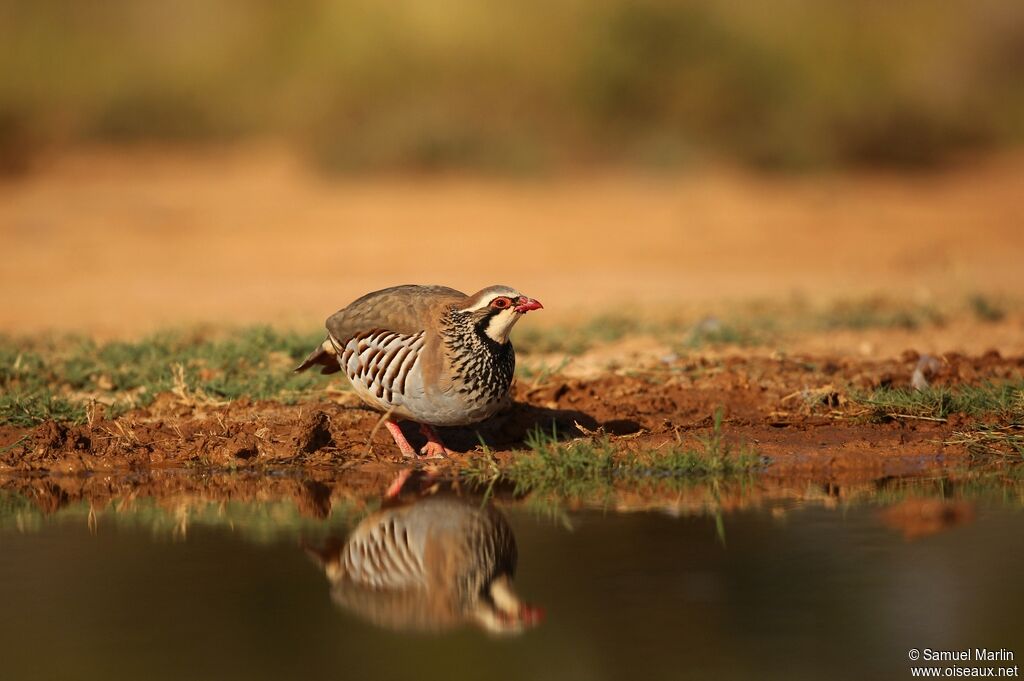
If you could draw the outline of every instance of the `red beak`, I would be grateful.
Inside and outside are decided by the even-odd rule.
[[[519,313],[525,313],[532,310],[543,309],[543,305],[538,301],[521,295],[517,300],[517,304],[514,309]]]

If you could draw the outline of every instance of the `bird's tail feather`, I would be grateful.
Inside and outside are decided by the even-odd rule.
[[[301,372],[315,365],[322,365],[321,374],[332,374],[340,371],[341,367],[333,344],[330,338],[326,338],[324,342],[308,355],[306,359],[294,370],[296,373]]]

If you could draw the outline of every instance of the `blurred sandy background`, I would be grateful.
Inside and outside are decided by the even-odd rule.
[[[548,318],[639,309],[658,311],[750,299],[824,300],[872,295],[928,303],[980,293],[1014,297],[1024,288],[1024,5],[1014,0],[891,3],[795,0],[759,3],[598,0],[591,2],[273,2],[125,0],[94,4],[6,2],[0,10],[0,236],[6,256],[0,275],[0,333],[82,330],[100,335],[131,335],[168,326],[201,323],[313,324],[364,291],[403,282],[444,283],[469,291],[495,282],[513,285],[545,302]]]

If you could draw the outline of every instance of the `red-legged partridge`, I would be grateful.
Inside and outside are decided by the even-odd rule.
[[[369,293],[327,318],[328,337],[295,371],[302,371],[314,365],[322,365],[321,373],[328,374],[343,370],[362,401],[386,414],[386,424],[404,456],[412,457],[416,455],[395,421],[402,418],[417,422],[428,441],[420,453],[433,458],[443,457],[447,452],[433,427],[470,425],[490,417],[508,403],[516,358],[508,335],[525,312],[542,308],[542,304],[506,286],[491,286],[469,296],[448,287],[404,285]]]
[[[518,633],[541,622],[544,612],[521,602],[511,586],[517,560],[517,546],[508,522],[497,510],[446,496],[435,496],[407,505],[382,509],[362,520],[341,548],[315,553],[332,585],[332,600],[379,626],[400,630],[445,630],[469,621],[493,633]]]

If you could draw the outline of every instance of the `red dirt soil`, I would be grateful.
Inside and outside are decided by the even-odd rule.
[[[847,403],[846,391],[888,385],[908,385],[918,356],[911,352],[898,359],[880,361],[800,357],[770,358],[766,357],[678,358],[588,378],[552,377],[540,385],[517,384],[513,408],[476,428],[443,429],[447,444],[461,454],[434,466],[441,471],[478,451],[481,437],[500,459],[515,456],[531,428],[555,426],[566,437],[606,433],[624,449],[649,450],[711,433],[714,411],[724,409],[724,433],[733,445],[744,444],[767,458],[766,475],[825,480],[848,480],[924,473],[965,464],[967,454],[959,447],[942,443],[971,424],[968,418],[954,415],[944,422],[898,417],[882,423],[869,419],[865,409]],[[166,393],[150,406],[111,420],[95,414],[90,424],[72,426],[49,422],[31,429],[0,428],[0,467],[10,471],[86,472],[177,467],[248,469],[384,466],[404,463],[385,428],[375,429],[379,415],[363,407],[353,393],[334,393],[336,401],[293,405],[240,400],[224,406],[207,405]],[[994,352],[979,356],[947,355],[932,380],[934,385],[959,385],[1022,379],[1024,358],[1005,358]],[[415,445],[419,436],[411,427],[407,434]]]

